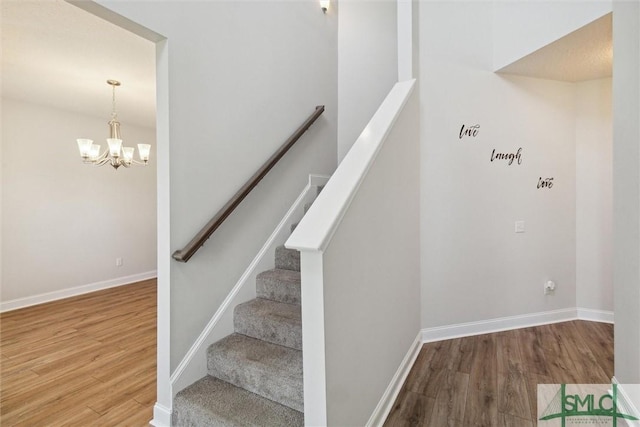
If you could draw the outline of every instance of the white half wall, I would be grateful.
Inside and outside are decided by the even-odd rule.
[[[575,268],[576,246],[575,192],[576,186],[574,88],[573,84],[520,77],[504,77],[493,73],[493,2],[467,2],[432,1],[420,3],[421,103],[421,236],[422,329],[572,308],[576,306]],[[543,285],[549,279],[558,284],[554,295],[543,295]],[[538,187],[540,179],[553,178],[553,187]],[[515,233],[515,221],[524,221],[524,233]],[[499,159],[499,153],[514,157]]]
[[[2,170],[2,293],[0,299],[5,307],[20,308],[10,301],[21,301],[26,305],[129,282],[134,278],[146,278],[156,270],[156,183],[155,130],[122,123],[124,144],[147,143],[153,145],[149,166],[115,170],[109,166],[99,168],[83,164],[78,152],[76,138],[91,137],[98,143],[107,133],[107,118],[97,118],[12,99],[2,98],[2,149],[5,160]],[[123,266],[116,267],[116,258],[122,258]],[[102,141],[102,148],[106,149],[106,141]]]
[[[419,119],[418,93],[414,91],[415,80],[409,80],[395,85],[316,200],[286,243],[286,247],[301,250],[301,270],[305,411],[305,425],[362,425],[384,417],[395,381],[403,374],[399,367],[413,357],[416,330],[419,326],[419,237],[416,232],[419,218],[418,181]]]
[[[614,281],[615,341],[615,377],[622,384],[640,384],[640,167],[640,4],[636,2],[615,0],[614,4],[613,27],[614,54],[613,95],[613,151],[614,249],[613,277]]]
[[[327,425],[364,425],[369,419],[415,339],[419,323],[419,239],[415,231],[418,227],[418,149],[418,92],[413,92],[342,220],[324,254],[324,287],[327,408]]]
[[[523,1],[509,1],[495,0],[493,4],[493,28],[495,43],[493,55],[493,69],[498,70],[558,39],[599,18],[612,11],[612,0],[538,1],[527,0]]]
[[[338,163],[342,160],[398,79],[398,2],[394,0],[341,0],[339,4],[338,61],[338,104],[339,108],[338,133]]]
[[[612,221],[613,209],[613,161],[612,82],[611,78],[576,83],[576,248],[576,303],[578,307],[595,310],[613,311],[613,225]]]

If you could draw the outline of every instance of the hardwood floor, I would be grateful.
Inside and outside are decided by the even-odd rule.
[[[145,426],[152,418],[152,411],[156,398],[156,279],[0,314],[0,423],[3,427],[16,426]]]
[[[536,384],[583,383],[610,383],[613,373],[613,325],[586,321],[569,322],[430,343],[424,345],[386,421],[384,426],[466,426],[532,427],[537,425]]]
[[[156,399],[156,280],[150,280],[51,303],[0,314],[0,422],[1,426],[145,426],[152,417],[152,409]],[[538,383],[608,383],[613,375],[613,325],[593,322],[575,321],[424,344],[384,426],[473,426],[532,427],[536,425],[536,387]]]

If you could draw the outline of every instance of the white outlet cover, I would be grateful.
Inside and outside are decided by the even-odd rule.
[[[515,224],[515,232],[518,233],[524,233],[525,231],[525,222],[523,221],[516,221]]]

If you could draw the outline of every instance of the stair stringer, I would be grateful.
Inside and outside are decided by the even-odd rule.
[[[290,227],[304,216],[304,206],[312,202],[317,196],[316,188],[325,185],[329,178],[328,176],[316,175],[311,174],[307,184],[293,204],[272,233],[205,327],[170,377],[171,387],[173,398],[179,392],[207,375],[207,350],[210,345],[234,333],[233,314],[235,306],[256,298],[256,276],[263,271],[273,268],[273,263],[276,248],[284,244],[290,234]]]

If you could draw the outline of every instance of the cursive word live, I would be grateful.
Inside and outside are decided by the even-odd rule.
[[[474,137],[478,136],[480,125],[478,124],[468,127],[467,127],[463,124],[460,130],[459,135],[459,139],[461,139],[465,136]]]

